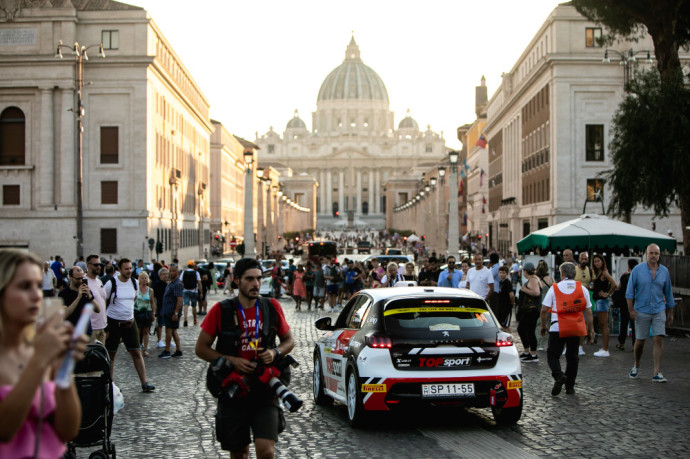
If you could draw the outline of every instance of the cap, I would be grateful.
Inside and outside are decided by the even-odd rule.
[[[526,262],[523,266],[523,270],[528,271],[534,271],[535,269],[535,265],[531,262]]]
[[[192,260],[190,260],[187,262],[187,266],[194,266],[195,264],[196,263]]]

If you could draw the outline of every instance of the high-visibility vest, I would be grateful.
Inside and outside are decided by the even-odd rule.
[[[558,284],[553,284],[556,306],[557,321],[559,325],[559,337],[587,336],[585,320],[582,311],[586,310],[587,305],[586,298],[582,290],[582,286],[580,282],[576,282],[575,290],[568,294],[564,293],[558,288]],[[550,312],[553,312],[550,308]]]

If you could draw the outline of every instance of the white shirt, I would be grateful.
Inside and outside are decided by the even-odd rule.
[[[404,275],[398,273],[394,278],[395,279],[389,279],[388,275],[387,274],[383,276],[383,277],[380,281],[382,285],[380,286],[385,287],[390,287],[394,286],[397,282],[402,281],[404,281]],[[392,280],[392,285],[389,285],[389,280]]]
[[[544,298],[542,305],[545,307],[552,309],[551,323],[550,332],[558,332],[559,330],[558,324],[557,304],[553,286],[551,286]],[[576,281],[567,279],[569,280],[563,280],[557,284],[560,291],[566,295],[572,293],[576,287]],[[586,299],[587,306],[590,310],[592,306],[589,291],[582,284],[582,291]]]
[[[91,317],[91,325],[93,330],[104,330],[107,324],[106,313],[106,299],[104,286],[98,277],[92,280],[89,276],[85,276],[88,282],[89,288],[93,294],[94,300],[99,306],[100,310],[98,313],[94,312]],[[118,292],[119,294],[119,287]]]
[[[484,267],[478,271],[475,267],[468,269],[467,277],[467,281],[470,285],[469,289],[484,298],[488,295],[490,289],[489,285],[494,283],[494,280],[489,268]]]
[[[53,290],[55,286],[54,282],[56,281],[55,275],[52,269],[50,267],[47,272],[42,270],[42,290]]]
[[[118,320],[129,320],[133,319],[134,302],[137,294],[130,278],[125,282],[121,282],[118,276],[114,279],[116,283],[116,292],[111,299],[111,302],[106,311],[107,317]],[[104,287],[106,299],[110,298],[112,287],[111,282],[107,282]]]

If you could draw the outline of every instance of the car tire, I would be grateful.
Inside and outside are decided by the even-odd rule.
[[[356,427],[364,426],[365,417],[358,375],[354,365],[350,364],[348,367],[346,374],[346,403],[348,420],[351,426]]]
[[[313,381],[313,400],[316,405],[325,406],[331,405],[333,402],[332,398],[324,393],[324,380],[321,357],[317,350],[314,354]]]
[[[521,417],[523,405],[522,396],[519,405],[516,407],[504,408],[506,407],[492,407],[492,413],[495,421],[497,425],[501,426],[505,426],[512,425],[517,423]]]

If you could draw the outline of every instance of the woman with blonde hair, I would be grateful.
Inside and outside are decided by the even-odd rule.
[[[136,321],[139,333],[139,339],[144,357],[148,357],[149,353],[148,349],[150,328],[153,322],[153,318],[156,312],[157,308],[155,296],[151,294],[152,290],[149,286],[149,275],[143,270],[138,277],[138,289],[134,307],[134,317]]]
[[[42,309],[42,262],[32,254],[16,250],[4,249],[0,251],[0,458],[26,457],[59,458],[65,453],[64,442],[72,440],[78,434],[81,421],[81,406],[73,379],[67,388],[57,387],[54,380],[57,371],[67,351],[80,361],[89,339],[84,335],[72,343],[72,325],[63,319],[61,307],[37,326]]]

